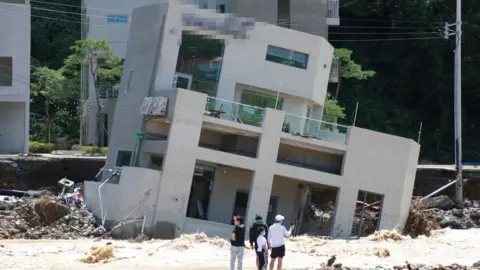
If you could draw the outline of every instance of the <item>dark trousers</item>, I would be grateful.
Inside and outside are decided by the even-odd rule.
[[[267,269],[268,261],[267,256],[265,252],[259,252],[257,251],[256,253],[259,260],[259,270],[263,270]]]

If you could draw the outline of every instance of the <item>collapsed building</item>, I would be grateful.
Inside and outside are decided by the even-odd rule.
[[[334,48],[322,37],[226,14],[219,14],[171,1],[137,8],[133,13],[122,79],[111,132],[107,162],[99,181],[85,181],[84,194],[90,210],[107,226],[127,218],[140,221],[123,227],[124,237],[131,237],[141,227],[151,237],[172,238],[184,233],[204,232],[211,236],[230,237],[233,214],[246,216],[247,225],[251,224],[256,214],[262,215],[270,225],[275,215],[280,213],[286,217],[285,222],[297,224],[297,233],[307,233],[312,227],[304,218],[313,193],[333,199],[331,218],[321,233],[336,237],[346,237],[361,233],[366,217],[375,229],[402,229],[408,216],[420,146],[412,140],[355,127],[322,121],[328,81]],[[369,209],[376,207],[375,214],[370,215]]]

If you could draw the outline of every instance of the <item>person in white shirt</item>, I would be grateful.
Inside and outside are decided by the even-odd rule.
[[[276,259],[278,258],[278,262],[277,269],[280,270],[282,269],[282,261],[285,254],[285,239],[291,236],[294,227],[293,223],[287,232],[286,228],[282,224],[285,218],[281,215],[277,215],[275,218],[275,223],[269,228],[268,233],[268,242],[270,243],[271,251],[271,257],[270,270],[274,269]]]
[[[265,239],[265,234],[266,234],[265,230],[262,226],[258,228],[259,235],[256,241],[256,252],[258,260],[258,269],[261,270],[265,270],[267,269],[268,261],[267,257],[268,255],[268,243],[266,237]]]

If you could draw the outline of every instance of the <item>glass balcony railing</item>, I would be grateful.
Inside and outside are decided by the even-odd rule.
[[[100,85],[99,88],[99,95],[100,99],[118,98],[118,90],[114,89],[114,87],[110,85]]]
[[[206,106],[205,111],[205,115],[234,122],[255,126],[261,127],[263,124],[265,109],[258,107],[248,105],[235,102],[212,97],[208,97]]]
[[[290,134],[299,136],[306,137],[332,142],[344,144],[348,144],[348,138],[350,131],[350,127],[342,125],[331,123],[326,122],[314,119],[303,117],[298,116],[290,114],[286,114],[284,124],[282,128],[282,131]]]

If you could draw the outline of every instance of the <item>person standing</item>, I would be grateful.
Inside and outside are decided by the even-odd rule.
[[[235,227],[232,233],[231,244],[231,254],[230,269],[233,270],[235,269],[235,261],[238,260],[238,264],[237,269],[242,270],[243,266],[243,261],[245,242],[245,237],[244,218],[241,216],[233,216]]]
[[[256,252],[258,260],[258,264],[257,269],[260,270],[265,270],[267,269],[268,261],[267,256],[268,258],[268,243],[266,237],[265,239],[266,230],[262,227],[258,227],[258,232],[259,234],[255,243],[256,243]]]
[[[250,228],[249,233],[249,240],[252,250],[257,250],[257,246],[256,242],[259,235],[259,229],[262,228],[264,229],[266,240],[268,236],[267,232],[268,228],[267,224],[263,221],[262,216],[256,214],[255,221]],[[258,269],[259,267],[259,258],[260,257],[256,256],[256,265]]]
[[[284,216],[278,214],[275,218],[275,223],[269,228],[268,233],[268,242],[270,243],[271,251],[271,257],[270,270],[274,269],[276,259],[278,259],[277,269],[280,270],[282,269],[283,258],[285,255],[286,250],[285,247],[285,238],[290,237],[294,228],[293,223],[287,232],[286,228],[282,224],[284,220]]]

